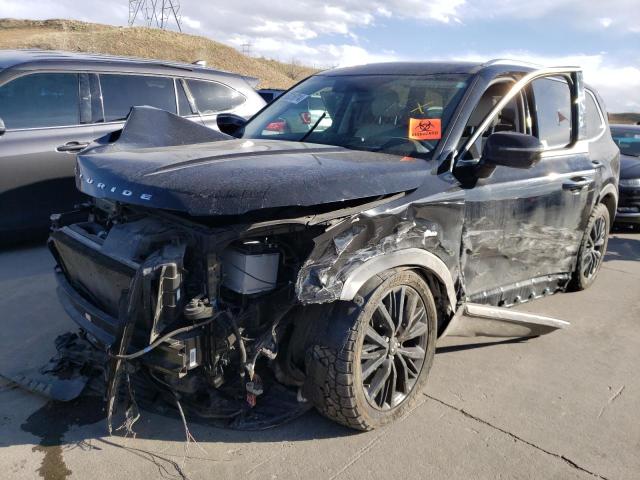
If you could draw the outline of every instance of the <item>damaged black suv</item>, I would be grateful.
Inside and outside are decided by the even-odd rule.
[[[189,414],[239,425],[265,425],[313,405],[326,416],[349,427],[365,430],[381,426],[408,411],[426,382],[438,339],[446,335],[536,336],[566,326],[567,322],[511,310],[506,307],[569,289],[584,289],[593,283],[602,262],[618,198],[619,150],[611,138],[598,94],[584,85],[578,67],[538,68],[507,60],[484,63],[391,63],[339,69],[315,75],[289,90],[245,124],[238,118],[220,116],[221,134],[148,106],[133,109],[123,130],[102,138],[77,157],[77,187],[94,199],[85,209],[55,216],[49,245],[58,263],[59,297],[93,351],[103,352],[110,416],[125,378],[179,403]]]

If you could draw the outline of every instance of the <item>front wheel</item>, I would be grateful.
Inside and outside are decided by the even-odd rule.
[[[318,410],[331,419],[349,427],[361,430],[372,430],[404,415],[416,401],[425,383],[434,358],[437,326],[437,314],[434,300],[428,286],[416,272],[406,270],[388,272],[365,285],[359,295],[365,299],[362,305],[336,308],[328,325],[329,333],[314,344],[307,354],[307,393]]]
[[[581,244],[578,256],[578,260],[572,278],[572,283],[575,290],[583,290],[589,287],[593,283],[602,264],[608,243],[608,237],[610,229],[610,219],[609,212],[606,206],[602,204],[598,204],[594,209],[589,219],[583,240]]]

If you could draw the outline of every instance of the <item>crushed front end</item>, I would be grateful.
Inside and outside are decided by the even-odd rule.
[[[279,352],[284,337],[303,336],[306,326],[304,308],[295,302],[295,282],[301,264],[313,246],[313,239],[323,228],[291,225],[250,229],[241,225],[211,226],[162,212],[150,212],[140,208],[100,200],[82,210],[57,217],[49,244],[57,263],[58,294],[66,311],[80,328],[80,336],[93,350],[104,353],[104,364],[91,366],[104,374],[104,393],[108,402],[109,426],[119,395],[133,395],[131,384],[164,397],[171,402],[181,400],[184,407],[204,418],[225,419],[249,427],[248,413],[254,421],[253,425],[267,426],[309,408],[298,391],[303,382],[304,342],[288,342],[287,352]],[[279,397],[262,401],[271,411],[263,415],[255,408],[259,397]]]

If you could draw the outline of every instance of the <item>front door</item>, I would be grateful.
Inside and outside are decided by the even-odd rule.
[[[482,139],[495,131],[513,130],[537,136],[546,147],[542,160],[529,170],[500,166],[487,178],[480,178],[474,187],[466,190],[466,205],[461,266],[465,280],[466,296],[473,302],[497,305],[510,305],[553,292],[566,283],[575,263],[584,228],[594,196],[595,170],[579,137],[578,83],[575,76],[554,75],[536,78],[522,87],[518,94],[501,109],[499,102],[489,115],[495,119],[477,136],[475,152],[482,152]]]

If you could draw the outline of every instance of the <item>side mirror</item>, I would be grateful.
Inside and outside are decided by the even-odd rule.
[[[535,136],[514,132],[498,132],[490,135],[487,139],[482,155],[481,162],[486,165],[493,166],[497,165],[515,168],[526,169],[533,167],[540,161],[541,155],[544,149],[544,145]]]
[[[6,132],[6,128],[4,123],[2,119],[0,117],[0,136],[4,134]]]
[[[244,118],[237,115],[225,113],[226,114],[219,114],[217,117],[217,124],[220,131],[226,134],[239,138],[242,134],[244,127],[247,122]]]

